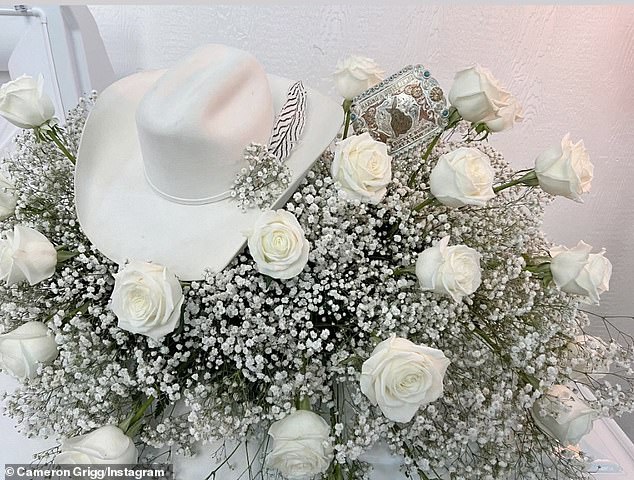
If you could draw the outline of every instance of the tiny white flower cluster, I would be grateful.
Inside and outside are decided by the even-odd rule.
[[[79,229],[74,207],[71,159],[93,99],[82,101],[64,127],[70,158],[28,132],[18,136],[16,153],[3,161],[11,187],[0,186],[15,199],[0,226],[9,233],[33,229],[38,259],[32,266],[15,257],[16,234],[6,236],[2,247],[0,297],[0,369],[25,380],[15,392],[5,395],[6,409],[27,435],[54,435],[63,439],[56,462],[136,461],[139,455],[132,436],[151,447],[189,455],[206,442],[221,439],[221,449],[207,454],[222,462],[233,454],[227,442],[262,442],[247,469],[252,478],[356,478],[369,478],[368,452],[381,446],[398,457],[407,476],[471,479],[525,478],[529,479],[584,478],[584,460],[564,448],[587,432],[596,416],[617,415],[634,409],[634,347],[588,336],[589,317],[577,307],[580,299],[595,301],[608,287],[609,261],[581,244],[574,249],[553,249],[540,230],[548,193],[573,197],[587,191],[591,173],[581,144],[564,145],[539,161],[534,172],[518,178],[496,149],[482,142],[439,140],[433,151],[422,145],[394,156],[368,135],[350,137],[317,160],[283,210],[265,212],[249,235],[249,252],[238,255],[226,269],[184,284],[162,266],[137,262],[119,267],[100,254]],[[460,73],[451,97],[470,125],[454,124],[460,132],[482,122],[491,132],[507,128],[520,118],[519,104],[482,68]],[[374,62],[357,58],[338,67],[338,83],[350,98],[381,79]],[[592,391],[594,399],[580,399],[585,388]],[[255,187],[239,198],[251,202]],[[56,246],[57,261],[53,266],[51,245]]]
[[[230,194],[237,201],[237,206],[243,210],[256,207],[263,208],[268,208],[290,184],[292,173],[284,161],[277,158],[265,145],[252,144],[245,148],[244,156],[247,166],[243,167],[237,176]]]

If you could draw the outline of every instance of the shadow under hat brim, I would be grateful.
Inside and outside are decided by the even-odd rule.
[[[108,87],[99,97],[86,122],[77,157],[75,180],[76,210],[81,227],[93,244],[108,258],[120,264],[130,260],[149,261],[166,266],[182,280],[202,280],[206,268],[216,273],[226,267],[245,245],[247,233],[261,212],[258,208],[242,212],[233,199],[202,205],[185,205],[169,201],[155,192],[148,183],[145,177],[135,118],[137,107],[142,98],[164,71],[140,72],[120,80]],[[343,116],[339,105],[327,97],[306,86],[307,92],[306,126],[300,141],[286,162],[293,174],[291,185],[274,204],[272,208],[282,208],[321,153],[328,147],[339,131]],[[291,80],[268,75],[273,99],[274,109],[277,113],[285,101]]]

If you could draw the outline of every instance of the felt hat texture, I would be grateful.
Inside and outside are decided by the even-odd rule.
[[[245,166],[243,151],[251,142],[267,144],[277,114],[285,103],[288,90],[294,81],[266,73],[257,60],[247,52],[221,45],[208,45],[200,48],[169,70],[140,72],[117,81],[100,94],[87,120],[78,152],[75,179],[76,207],[79,221],[86,235],[105,256],[120,264],[130,260],[149,261],[166,266],[183,281],[202,279],[206,269],[216,272],[226,267],[246,244],[245,235],[262,212],[256,207],[242,211],[230,194],[236,174]],[[306,118],[302,136],[286,161],[292,173],[292,181],[271,208],[282,208],[316,160],[338,134],[342,121],[341,107],[335,101],[306,86]]]

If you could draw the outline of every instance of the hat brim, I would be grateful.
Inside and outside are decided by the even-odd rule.
[[[86,122],[77,157],[75,177],[75,194],[78,219],[85,234],[106,257],[120,264],[128,260],[150,261],[166,266],[182,280],[201,280],[206,269],[216,272],[226,267],[245,245],[247,233],[261,213],[257,208],[243,212],[232,199],[201,205],[185,205],[169,201],[155,192],[146,181],[135,119],[137,107],[142,98],[164,71],[153,71],[139,73],[117,81],[101,93]],[[341,106],[307,86],[307,102],[306,125],[301,139],[286,162],[292,173],[292,182],[271,208],[282,208],[316,160],[337,135],[342,123]],[[268,75],[275,111],[279,111],[284,103],[291,80]]]

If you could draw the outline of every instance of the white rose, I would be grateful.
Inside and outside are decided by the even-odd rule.
[[[357,56],[353,56],[340,60],[337,64],[336,71],[333,75],[338,93],[343,97],[350,100],[383,80],[383,72],[375,61],[367,57]]]
[[[491,166],[489,157],[476,148],[461,147],[446,154],[440,156],[430,175],[430,189],[435,198],[443,204],[453,208],[468,205],[484,206],[489,199],[496,197],[493,190],[494,172]]]
[[[602,339],[588,335],[580,335],[575,337],[573,342],[568,343],[567,348],[571,358],[572,370],[571,379],[578,381],[587,380],[588,376],[596,380],[608,375],[612,362],[608,355],[610,347]]]
[[[180,283],[176,276],[163,266],[150,263],[134,261],[126,265],[115,277],[115,284],[111,299],[111,308],[117,317],[119,327],[130,332],[144,335],[157,340],[172,332],[179,323],[184,297]]]
[[[13,215],[15,212],[17,201],[16,197],[12,194],[15,189],[13,184],[0,173],[0,220],[3,220]]]
[[[589,156],[582,140],[575,144],[570,139],[570,134],[566,134],[559,145],[549,148],[538,156],[535,163],[535,172],[541,188],[551,195],[562,196],[576,201],[581,202],[581,195],[590,191],[594,167],[590,161]]]
[[[333,179],[337,181],[343,190],[349,197],[354,198],[374,204],[378,204],[384,197],[392,177],[391,166],[392,158],[388,154],[387,145],[372,138],[368,132],[359,135],[351,136],[340,142],[336,146],[331,171]]]
[[[249,250],[258,267],[259,272],[270,277],[278,279],[287,279],[297,276],[307,264],[310,246],[299,223],[294,215],[284,210],[264,212],[258,219],[248,237],[248,244]]]
[[[465,296],[469,295],[476,291],[481,282],[480,254],[475,250],[464,245],[448,246],[450,236],[444,236],[436,245],[421,252],[416,263],[416,274],[422,289],[445,295],[450,295],[457,303]]]
[[[443,381],[449,362],[442,351],[422,345],[417,345],[406,339],[393,336],[377,345],[370,357],[363,363],[360,380],[360,388],[373,404],[378,406],[386,417],[396,422],[409,422],[421,406],[437,400],[443,393]]]
[[[51,120],[55,113],[54,105],[50,99],[43,90],[43,77],[40,75],[37,80],[28,76],[24,75],[14,80],[0,86],[0,115],[13,124],[21,128],[30,129],[38,127]]]
[[[573,249],[562,246],[553,247],[550,251],[552,258],[550,269],[554,282],[558,288],[567,293],[584,296],[591,302],[598,305],[600,295],[604,292],[609,290],[609,282],[612,271],[611,262],[604,256],[605,250],[595,254],[591,254],[592,247],[581,240]]]
[[[555,385],[548,389],[540,399],[536,401],[531,410],[532,417],[539,428],[547,434],[558,440],[565,446],[577,444],[583,436],[591,431],[593,422],[598,416],[597,412],[578,397],[567,387],[561,385]]]
[[[47,364],[53,361],[58,355],[57,344],[45,325],[40,322],[32,321],[24,324],[10,332],[0,336],[0,368],[15,377],[21,379],[35,377],[38,364]]]
[[[463,119],[473,123],[485,123],[493,131],[499,131],[509,128],[522,119],[520,106],[515,98],[500,86],[489,70],[477,65],[457,73],[448,96],[450,103],[456,108]]]
[[[267,459],[268,466],[278,470],[287,479],[301,479],[310,478],[327,470],[333,458],[333,448],[329,437],[331,429],[327,422],[320,416],[310,411],[299,410],[272,424],[268,432],[274,442],[273,448]]]
[[[502,106],[498,111],[495,119],[484,122],[491,132],[500,132],[512,128],[515,123],[520,123],[523,119],[523,109],[515,97],[509,95],[505,101],[506,105]]]
[[[0,240],[0,280],[10,285],[27,280],[30,285],[34,285],[50,277],[54,274],[57,263],[57,251],[51,242],[42,234],[31,228],[18,225],[14,227],[14,232],[5,232],[5,239]]]
[[[68,465],[74,465],[87,464],[91,465],[102,464],[137,464],[138,450],[131,438],[124,434],[122,430],[112,425],[106,425],[87,434],[67,439],[62,442],[60,452],[55,459],[55,464]]]

